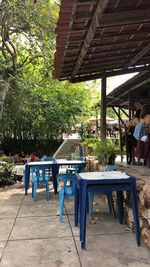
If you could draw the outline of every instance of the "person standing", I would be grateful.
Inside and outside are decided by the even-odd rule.
[[[136,125],[140,123],[140,116],[141,110],[139,109],[134,116],[129,122],[127,134],[126,141],[127,157],[127,164],[128,164],[134,163],[135,159],[134,161],[134,150],[137,144],[137,141],[135,137],[134,136],[134,132]]]
[[[147,165],[149,158],[149,134],[150,128],[149,130],[150,120],[150,105],[144,105],[142,108],[141,113],[141,117],[143,120],[141,128],[139,132],[139,139],[136,147],[135,156],[139,159],[137,160],[142,160],[142,162],[146,165]]]

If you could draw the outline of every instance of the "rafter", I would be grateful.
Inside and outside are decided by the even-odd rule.
[[[116,70],[102,72],[88,75],[79,76],[74,78],[70,80],[72,83],[81,82],[92,80],[99,79],[103,77],[104,76],[108,77],[120,75],[124,74],[133,73],[139,72],[142,71],[150,70],[150,65],[146,65],[148,66],[143,66],[132,68]],[[61,81],[61,78],[60,79]]]
[[[99,18],[99,23],[100,27],[105,27],[120,26],[134,24],[140,23],[141,24],[145,22],[150,22],[150,9],[148,8],[146,9],[135,10],[131,10],[120,12],[115,12],[111,13],[103,14],[103,16]]]
[[[70,79],[74,82],[96,79],[106,76],[110,76],[146,70],[150,68],[150,35],[149,31],[150,25],[150,2],[147,0],[134,0],[134,2],[129,0],[124,1],[122,0],[90,0],[61,0],[60,19],[58,23],[56,44],[57,42],[57,52],[55,58],[56,75],[61,80]]]
[[[150,13],[150,9],[142,9],[138,10],[136,9],[134,10],[128,10],[110,13],[108,13],[102,14],[102,17],[97,17],[100,27],[117,26],[135,23],[147,22],[150,18],[149,11]],[[74,15],[74,20],[75,18],[77,23],[79,23],[81,19],[82,20],[86,18],[90,18],[91,19],[93,17],[92,12],[78,12],[78,13]]]
[[[149,53],[150,47],[150,42],[148,45],[143,48],[140,52],[136,54],[137,55],[133,57],[129,62],[126,67],[132,66],[133,65],[141,58],[146,54],[147,54],[148,51]]]
[[[100,0],[98,4],[95,12],[91,23],[85,39],[82,47],[78,57],[75,65],[72,72],[71,77],[72,78],[76,75],[80,67],[87,52],[91,42],[93,38],[97,28],[99,25],[99,21],[102,16],[103,13],[108,4],[109,0]]]
[[[138,88],[142,88],[143,86],[148,84],[149,82],[150,84],[150,78],[146,78],[148,79],[145,79],[141,81],[135,82],[137,83],[129,84],[130,91],[130,95],[132,91],[132,96],[135,96],[135,92],[133,91],[136,90]],[[121,99],[126,98],[126,94],[127,96],[129,92],[129,88],[127,91],[127,89],[125,90],[122,92],[121,93],[118,89],[118,92],[116,91],[117,94],[121,95]],[[116,96],[114,99],[110,99],[109,100],[110,96],[108,96],[108,101],[109,105],[113,105],[113,104],[116,99]],[[135,78],[136,80],[136,75]],[[116,89],[117,91],[117,88]],[[136,96],[137,97],[137,94]]]
[[[72,9],[71,18],[69,24],[68,33],[66,41],[66,46],[65,46],[63,55],[62,60],[63,61],[65,56],[68,44],[68,41],[70,37],[71,32],[70,31],[73,24],[73,17],[76,11],[77,4],[76,1],[74,1]]]
[[[116,9],[118,7],[120,0],[117,0],[113,7],[113,9]]]

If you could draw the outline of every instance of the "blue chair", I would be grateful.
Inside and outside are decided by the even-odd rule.
[[[107,165],[105,171],[116,171],[117,169],[115,164],[111,164],[113,165]]]
[[[76,165],[72,167],[74,168],[68,169],[70,170],[66,169],[66,173],[61,173],[57,175],[57,180],[59,195],[59,220],[61,224],[62,222],[64,206],[64,201],[65,197],[70,196],[68,197],[73,197],[75,194],[75,172],[76,174],[79,170],[78,166]]]
[[[61,173],[57,175],[57,179],[59,195],[59,220],[61,224],[62,222],[64,206],[64,201],[65,197],[69,196],[70,197],[74,197],[75,193],[75,173],[81,172],[84,170],[78,169],[80,168],[76,165],[73,166],[66,169],[66,173]],[[88,210],[89,216],[91,219],[93,212],[93,205],[94,193],[90,192],[92,193],[89,193],[88,206]],[[115,217],[115,212],[113,200],[112,193],[108,193],[107,196],[110,212],[113,213],[114,217]],[[60,185],[61,183],[61,187]]]
[[[36,166],[38,167],[33,167],[31,168],[32,174],[32,196],[34,201],[36,201],[37,197],[36,191],[37,187],[37,185],[44,184],[46,185],[46,198],[48,202],[50,196],[49,189],[49,175],[47,175],[46,169],[42,166]]]
[[[59,194],[59,220],[61,224],[62,222],[63,216],[64,204],[64,200],[66,196],[73,197],[75,194],[75,174],[66,174],[62,173],[57,175],[57,180],[59,187],[58,186]]]
[[[69,174],[73,173],[76,173],[77,171],[76,165],[74,166],[68,166],[66,170],[66,173],[71,173]],[[81,157],[76,158],[75,160],[83,161],[84,163],[84,157],[81,156]],[[83,170],[77,170],[81,172]]]
[[[56,161],[54,157],[49,157],[43,156],[42,160],[45,161],[51,161],[55,162]]]
[[[114,205],[113,199],[112,192],[108,193],[106,193],[107,198],[108,202],[108,206],[109,206],[110,213],[112,213],[115,219],[116,215]],[[93,214],[93,208],[94,194],[95,193],[91,192],[88,194],[89,202],[89,217],[92,218]],[[107,165],[105,171],[116,171],[116,165]]]
[[[41,161],[50,161],[55,162],[56,161],[54,157],[49,157],[43,156],[41,159]],[[49,176],[52,176],[52,168],[48,168],[47,167],[46,172],[48,172]]]
[[[48,157],[44,155],[42,157],[35,161],[55,161],[55,158],[53,157]]]
[[[59,187],[58,186],[59,196],[59,220],[61,224],[62,222],[64,206],[64,201],[65,197],[74,197],[75,193],[75,174],[84,170],[78,167],[80,166],[75,165],[66,169],[66,173],[61,173],[57,175],[57,183]],[[89,212],[90,206],[92,211],[93,203],[94,194],[93,193],[93,198],[89,199],[89,203],[91,200],[92,204],[91,202],[88,206],[89,215],[90,214],[90,210]],[[60,185],[61,183],[61,187]],[[92,197],[92,194],[91,195]]]

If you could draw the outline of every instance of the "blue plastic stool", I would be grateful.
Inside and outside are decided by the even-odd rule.
[[[45,161],[51,161],[55,162],[56,161],[54,157],[43,157],[42,160]]]
[[[68,166],[66,170],[66,173],[72,174],[73,173],[81,172],[84,170],[80,168],[76,165],[73,166]],[[84,162],[84,158],[83,157],[79,157],[75,160],[79,160]]]
[[[75,194],[75,174],[65,173],[67,174],[65,174],[61,173],[63,174],[58,174],[57,177],[57,182],[59,186],[58,191],[59,189],[59,220],[61,224],[62,222],[64,206],[64,200],[66,196],[73,197]],[[62,187],[61,188],[60,183],[62,183]],[[68,184],[69,182],[69,186]]]
[[[83,167],[82,169],[77,165],[73,165],[75,166],[67,167],[66,172],[67,173],[61,173],[57,175],[57,181],[59,193],[59,210],[60,208],[59,215],[59,220],[61,224],[62,222],[64,206],[64,200],[66,196],[73,197],[75,194],[75,174],[79,172],[79,171],[83,171]],[[60,188],[60,183],[62,183],[62,185]]]
[[[108,203],[110,213],[112,213],[114,218],[116,217],[116,215],[114,205],[112,193],[104,193],[105,196],[106,194]],[[88,194],[89,202],[88,200],[89,205],[89,209],[88,214],[89,212],[89,217],[92,218],[93,214],[93,208],[94,194],[95,193],[91,192]]]
[[[46,172],[46,170],[43,166],[39,166],[37,167],[33,167],[31,168],[32,172],[32,196],[34,201],[36,201],[37,197],[36,191],[37,187],[37,185],[44,184],[46,185],[46,197],[47,201],[48,201],[50,197],[49,188],[49,177]]]
[[[114,164],[110,165],[107,165],[105,171],[116,171],[117,169],[116,165]]]
[[[75,195],[75,173],[68,173],[64,174],[62,173],[57,175],[57,182],[59,186],[58,188],[59,194],[59,220],[61,224],[63,220],[63,219],[64,201],[66,196],[67,197],[74,197]],[[94,196],[94,194],[90,193],[92,194],[88,194],[92,197],[88,199],[89,200],[87,202],[89,217],[93,207],[93,200],[92,196]],[[114,201],[110,199],[109,201],[113,202],[111,201]],[[60,183],[62,183],[61,187],[60,184]]]

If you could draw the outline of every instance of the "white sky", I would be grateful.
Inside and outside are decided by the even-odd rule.
[[[138,74],[137,73],[133,73],[131,74],[121,75],[113,77],[109,77],[107,80],[107,94],[111,92],[112,90],[120,85],[134,76]]]
[[[108,94],[115,89],[115,88],[124,83],[128,80],[132,78],[134,76],[138,74],[139,73],[132,73],[130,74],[120,75],[112,77],[108,77],[107,80],[107,87],[106,94]],[[98,91],[99,93],[101,90],[101,79],[97,79],[96,82],[96,87],[95,87]],[[91,83],[91,86],[93,86],[93,80]],[[90,80],[88,83],[88,87],[90,84]]]

